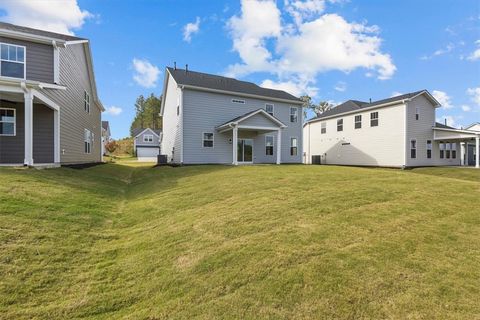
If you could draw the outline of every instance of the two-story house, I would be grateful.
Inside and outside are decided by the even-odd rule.
[[[0,22],[0,165],[25,165],[29,166],[40,165],[57,166],[61,164],[100,162],[102,158],[101,133],[101,114],[103,107],[97,95],[89,42],[87,39],[44,31]]]
[[[166,155],[169,162],[180,164],[214,164],[289,163],[302,163],[302,101],[287,92],[264,88],[252,83],[225,77],[191,71],[187,69],[166,68],[161,113],[163,121],[162,154]]]
[[[134,151],[138,161],[143,162],[152,162],[157,161],[157,157],[160,153],[160,143],[162,135],[162,131],[157,129],[145,128],[134,128],[132,133],[133,139]]]
[[[480,131],[458,129],[436,122],[436,109],[441,105],[427,90],[423,90],[373,102],[366,102],[351,100],[337,106],[306,122],[304,126],[304,137],[305,163],[315,163],[345,165],[378,166],[395,167],[441,166],[448,165],[469,165],[468,159],[472,157],[473,148],[466,147],[476,143],[476,166],[479,166],[478,152]]]

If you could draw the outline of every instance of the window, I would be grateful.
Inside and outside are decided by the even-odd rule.
[[[326,132],[326,122],[322,122],[321,125],[321,134],[325,134]]]
[[[371,126],[371,127],[378,126],[378,119],[379,117],[378,112],[372,112],[371,114],[370,112]]]
[[[265,153],[266,151],[266,155],[273,155],[274,145],[274,137],[272,136],[266,136],[265,139],[266,139],[265,144],[266,148]]]
[[[419,107],[416,107],[415,120],[419,120]]]
[[[411,158],[414,159],[416,158],[416,140],[411,140]]]
[[[245,100],[236,99],[232,99],[232,103],[234,103],[245,104]]]
[[[15,136],[16,134],[16,120],[15,122],[16,114],[16,110],[14,109],[0,108],[0,136]]]
[[[427,158],[430,159],[432,158],[432,142],[431,140],[427,140],[426,148],[427,152]]]
[[[1,71],[1,76],[14,78],[25,79],[25,47],[21,46],[6,44],[0,44],[1,50],[1,63],[0,67]]]
[[[343,119],[338,119],[337,122],[337,131],[343,131]]]
[[[213,148],[214,144],[214,134],[212,133],[203,133],[203,147],[208,148]]]
[[[84,152],[88,154],[92,153],[91,152],[91,147],[93,140],[93,136],[91,131],[87,129],[85,129],[84,132]]]
[[[297,122],[298,118],[298,108],[295,107],[291,107],[290,110],[290,122]]]
[[[355,129],[360,129],[362,126],[362,116],[360,115],[356,115],[354,121],[354,125]]]
[[[446,159],[450,159],[451,144],[449,143],[445,143],[445,151]]]
[[[441,140],[439,144],[440,155],[440,159],[444,159],[445,151],[445,145]]]
[[[266,112],[270,114],[272,116],[274,116],[274,105],[272,104],[266,104],[265,106]]]
[[[290,152],[291,156],[297,156],[298,150],[297,142],[297,138],[292,138],[290,139],[291,143],[290,148]]]
[[[84,91],[84,110],[88,113],[90,113],[90,97],[87,91]]]
[[[180,106],[177,106],[176,113],[177,111],[177,117],[180,113]]]
[[[451,146],[451,155],[452,159],[456,159],[456,143],[452,143]]]
[[[153,142],[153,135],[149,134],[145,134],[143,137],[143,142]]]

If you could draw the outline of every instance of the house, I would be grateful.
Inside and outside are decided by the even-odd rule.
[[[0,165],[55,166],[62,164],[70,164],[100,162],[102,154],[101,137],[101,113],[104,109],[98,97],[95,82],[89,40],[72,36],[49,32],[0,22]]]
[[[106,145],[111,141],[111,133],[108,121],[102,121],[102,155],[106,155],[107,151],[106,149]]]
[[[161,113],[163,124],[162,153],[166,155],[169,162],[180,164],[232,164],[271,163],[275,164],[286,163],[302,163],[302,101],[285,91],[262,88],[256,84],[225,77],[192,71],[187,69],[166,68]]]
[[[304,137],[305,163],[314,163],[346,165],[405,167],[457,165],[472,164],[464,160],[474,157],[470,148],[470,153],[465,146],[476,143],[476,164],[478,168],[478,154],[480,131],[456,129],[436,122],[435,111],[441,105],[427,90],[423,90],[373,102],[365,102],[354,100],[350,100],[308,121],[304,126]]]
[[[138,161],[145,162],[150,162],[157,161],[157,157],[160,153],[160,143],[162,135],[161,130],[156,130],[149,128],[137,128],[133,130],[132,135],[134,139],[134,150],[137,157]]]

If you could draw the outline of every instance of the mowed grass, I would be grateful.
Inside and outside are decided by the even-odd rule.
[[[452,168],[419,169],[410,171],[322,166],[285,165],[281,166],[204,166],[151,168],[147,165],[130,163],[110,164],[82,170],[64,168],[51,170],[0,169],[0,319],[323,319],[393,318],[398,319],[480,319],[480,170]]]

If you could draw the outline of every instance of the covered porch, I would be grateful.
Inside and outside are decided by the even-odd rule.
[[[12,85],[0,84],[0,166],[21,166],[44,167],[55,167],[60,165],[60,134],[59,107],[50,99],[38,90],[23,83]]]
[[[231,133],[232,157],[232,164],[235,165],[245,164],[264,163],[263,161],[255,160],[255,150],[265,150],[265,154],[272,156],[275,154],[275,164],[281,164],[282,129],[286,128],[286,125],[263,109],[259,109],[230,120],[215,128],[218,133]],[[256,139],[260,135],[265,135],[265,139],[262,140]],[[261,148],[254,146],[254,141],[260,144]],[[271,136],[267,135],[271,132]]]
[[[460,143],[460,152],[461,166],[475,166],[475,168],[480,168],[480,132],[471,130],[444,128],[434,127],[434,141],[450,141]]]

